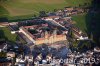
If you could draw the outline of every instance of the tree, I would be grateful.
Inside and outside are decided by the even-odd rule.
[[[54,12],[58,11],[56,10],[58,9],[54,9]]]
[[[39,17],[46,17],[47,15],[45,11],[40,11],[39,13]]]

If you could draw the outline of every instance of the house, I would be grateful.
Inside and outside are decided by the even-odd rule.
[[[47,62],[48,61],[51,61],[52,59],[52,54],[48,54],[46,57]]]
[[[78,28],[74,26],[72,26],[72,30],[75,37],[76,38],[78,39],[76,40],[88,40],[88,36],[86,34],[82,34],[84,33]]]
[[[95,47],[94,50],[94,52],[100,52],[100,48],[99,47]]]
[[[58,10],[57,12],[56,10],[56,15],[59,16],[64,16],[64,14],[63,10]]]
[[[25,55],[25,60],[27,60],[29,62],[33,62],[33,55],[29,54],[27,55]]]
[[[65,7],[65,11],[70,12],[75,8],[72,7]]]
[[[12,22],[10,23],[8,24],[10,25],[18,25],[18,22]]]
[[[53,66],[53,64],[40,64],[37,66]]]
[[[76,8],[77,12],[79,13],[83,13],[85,11],[81,8]]]
[[[26,66],[27,62],[26,64],[26,60],[21,56],[23,55],[21,55],[16,58],[16,62],[15,65],[20,66]]]
[[[65,13],[66,16],[69,16],[73,14],[70,12]]]
[[[8,26],[10,24],[7,22],[0,22],[0,26]]]
[[[50,16],[46,17],[43,17],[42,20],[55,20],[60,18],[60,16]]]
[[[33,56],[29,54],[30,55],[24,55],[26,56],[21,55],[16,58],[16,62],[15,65],[20,66],[33,66]]]
[[[0,66],[11,66],[12,64],[11,60],[8,59],[3,57],[0,57]]]
[[[15,65],[20,66],[26,66],[26,64],[25,60],[20,58],[16,58],[16,62]]]
[[[76,10],[72,10],[71,14],[72,12],[72,15],[75,15],[79,12]]]
[[[5,43],[1,43],[0,46],[0,52],[8,50],[7,49],[7,44]]]
[[[13,58],[15,57],[15,52],[7,52],[7,58],[10,58],[8,59]]]
[[[40,54],[34,59],[37,61],[41,61],[42,59],[42,54]]]

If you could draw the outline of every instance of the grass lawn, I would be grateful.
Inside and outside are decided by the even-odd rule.
[[[11,34],[11,31],[6,27],[0,27],[0,38],[4,38],[8,40],[9,41],[15,42],[16,40],[17,35],[15,34]]]
[[[0,52],[0,57],[6,57],[6,52]]]
[[[0,5],[0,17],[3,17],[8,15],[9,13],[4,7]]]
[[[76,7],[74,6],[79,6],[79,4],[84,5],[84,3],[90,3],[91,5],[91,0],[7,0],[9,1],[1,2],[0,4],[1,4],[3,8],[2,11],[3,9],[8,12],[7,13],[7,15],[6,13],[7,12],[3,13],[1,12],[2,13],[1,16],[2,18],[2,14],[4,16],[4,14],[6,14],[5,17],[6,16],[8,16],[10,20],[14,18],[15,16],[15,19],[22,19],[30,17],[34,14],[38,14],[40,10],[41,12],[43,10],[48,12],[49,11],[53,11],[55,9],[63,9],[64,7],[71,6]],[[21,18],[19,18],[24,16],[24,15],[28,17]]]
[[[81,29],[81,30],[85,32],[87,30],[86,23],[86,14],[79,14],[81,15],[76,15],[71,18],[77,23],[75,25]]]

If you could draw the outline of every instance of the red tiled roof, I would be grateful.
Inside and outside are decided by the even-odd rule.
[[[30,26],[22,26],[25,28],[33,28],[39,26],[37,25],[34,25]]]
[[[79,33],[74,31],[74,34],[80,37],[81,37],[81,33],[80,35]]]
[[[65,35],[62,34],[60,35],[56,35],[56,37],[61,37]]]
[[[45,40],[45,38],[38,38],[35,40]]]
[[[65,19],[61,19],[57,20],[54,21],[58,22],[63,22],[64,20]]]
[[[24,26],[24,28],[33,28],[33,26]]]
[[[7,22],[0,22],[0,25],[9,25],[9,23]]]
[[[30,35],[31,38],[34,38],[34,36],[23,27],[20,28],[29,35]]]

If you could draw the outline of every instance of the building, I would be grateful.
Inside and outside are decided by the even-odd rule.
[[[55,20],[60,18],[60,16],[47,16],[49,17],[44,17],[41,19],[46,20]]]
[[[27,31],[24,27],[20,27],[19,29],[21,30],[19,32],[23,33],[26,37],[34,43],[35,43],[35,40],[33,39],[34,37],[32,34]]]
[[[71,12],[74,8],[72,7],[65,7],[65,11]]]
[[[18,22],[12,22],[10,23],[8,24],[10,25],[18,25]]]
[[[9,61],[7,58],[4,58],[0,57],[0,66],[11,66],[12,63],[10,59]]]
[[[36,39],[36,44],[37,44],[50,43],[48,44],[54,43],[59,41],[63,41],[66,40],[66,35],[64,34],[58,35],[57,36],[56,31],[52,31],[54,32],[51,34],[46,31],[45,33],[45,37],[44,38],[40,38]]]
[[[84,13],[84,9],[80,8],[76,8],[75,10],[77,10],[77,14],[78,13],[81,14],[79,13]]]
[[[65,34],[60,34],[60,35],[58,35],[56,34],[57,33],[55,29],[51,34],[50,31],[49,32],[48,31],[43,31],[43,32],[40,31],[39,33],[36,33],[36,34],[32,34],[28,30],[23,27],[21,27],[19,32],[23,33],[26,36],[28,37],[29,40],[31,40],[34,44],[43,44],[43,43],[50,43],[51,44],[51,43],[57,42],[57,41],[63,41],[66,40],[66,35]],[[42,34],[45,36],[42,36]],[[37,36],[39,36],[39,38]],[[42,36],[41,38],[40,36]],[[31,28],[29,27],[29,28]],[[41,35],[39,36],[39,35]],[[38,30],[38,29],[37,29]]]
[[[21,55],[16,58],[16,62],[15,65],[20,66],[33,66],[33,56],[29,54],[30,55],[24,55],[26,56]]]
[[[77,40],[88,40],[88,36],[86,34],[82,34],[84,33],[78,28],[74,26],[72,26],[72,30],[74,35]]]
[[[7,58],[14,58],[15,56],[15,52],[7,52]]]
[[[95,47],[94,50],[94,52],[100,52],[100,48],[99,47]]]
[[[29,62],[33,62],[33,56],[29,54],[30,55],[25,55],[25,60],[27,60]]]
[[[6,51],[7,47],[7,44],[5,43],[1,43],[0,46],[0,52],[5,51]]]
[[[8,26],[10,24],[7,22],[0,22],[0,26]]]
[[[53,66],[53,64],[40,64],[37,66]]]
[[[26,66],[26,64],[25,60],[20,58],[16,58],[16,62],[15,65],[20,66]]]

